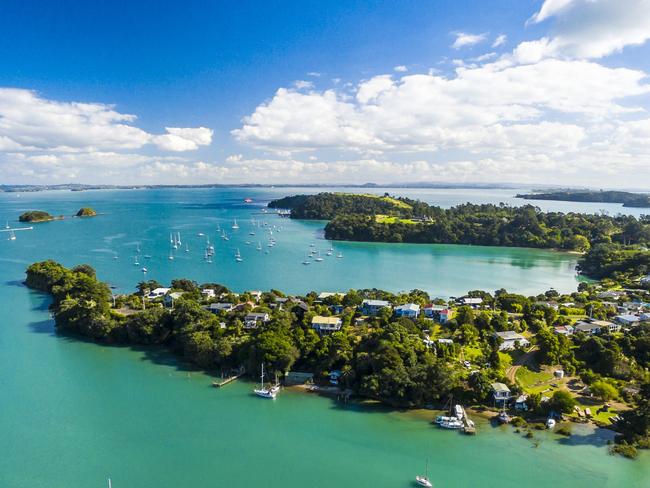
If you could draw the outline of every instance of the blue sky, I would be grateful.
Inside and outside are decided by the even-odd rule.
[[[638,186],[640,174],[649,178],[650,126],[647,82],[650,53],[644,32],[650,32],[650,4],[643,0],[579,0],[455,1],[302,1],[216,2],[1,2],[0,7],[0,175],[5,182],[26,183],[80,182],[146,183],[475,181],[557,183],[558,173],[570,184]]]

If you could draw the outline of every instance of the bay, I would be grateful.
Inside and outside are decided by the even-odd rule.
[[[584,429],[571,439],[572,446],[550,433],[536,433],[538,445],[508,431],[481,423],[478,436],[468,438],[430,426],[431,413],[410,413],[346,406],[305,393],[284,390],[275,403],[253,397],[250,383],[238,382],[218,391],[210,387],[210,376],[193,371],[162,351],[102,346],[56,335],[47,308],[47,298],[22,286],[26,264],[51,257],[70,265],[86,261],[120,290],[131,290],[143,273],[131,262],[137,242],[151,257],[150,276],[165,282],[174,276],[221,282],[238,290],[276,288],[291,291],[346,289],[352,286],[374,286],[395,290],[420,287],[445,296],[476,288],[542,291],[549,286],[576,288],[571,255],[524,249],[334,243],[345,258],[304,267],[299,264],[310,242],[325,250],[328,244],[320,238],[321,223],[281,220],[277,246],[266,255],[246,246],[250,216],[271,221],[278,218],[258,214],[267,199],[297,192],[285,189],[234,189],[208,190],[153,190],[0,194],[0,220],[13,220],[21,211],[37,208],[67,215],[88,204],[105,214],[91,219],[72,219],[36,225],[35,230],[19,233],[16,241],[0,242],[0,488],[102,487],[111,476],[114,488],[266,486],[270,487],[329,486],[388,487],[411,486],[414,475],[422,472],[429,458],[430,474],[437,487],[506,487],[524,484],[535,487],[646,487],[650,464],[647,454],[634,462],[607,455],[605,434]],[[218,255],[212,266],[202,261],[199,250],[205,243],[195,234],[209,231],[214,240],[218,223],[233,237],[217,243]],[[179,231],[190,244],[190,253],[179,250],[174,261],[168,261],[170,231]],[[464,198],[484,201],[490,196],[465,191]],[[245,261],[237,264],[231,255],[239,246]],[[241,226],[239,235],[229,227],[235,217]],[[253,206],[242,203],[244,197],[254,198]],[[434,191],[425,198],[437,199]]]

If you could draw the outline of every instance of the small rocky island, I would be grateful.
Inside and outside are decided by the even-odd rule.
[[[97,215],[97,213],[93,208],[87,207],[82,207],[76,214],[77,217],[92,217]]]
[[[19,216],[19,221],[22,222],[34,223],[50,221],[60,219],[63,217],[55,217],[51,215],[47,212],[39,210],[33,210],[25,212]]]

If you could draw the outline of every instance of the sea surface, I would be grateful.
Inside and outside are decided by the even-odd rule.
[[[106,347],[56,335],[47,309],[48,298],[22,286],[25,267],[34,261],[53,257],[67,265],[89,263],[118,291],[129,291],[145,276],[165,283],[175,276],[222,283],[238,291],[275,288],[291,292],[346,290],[352,287],[377,287],[395,291],[420,288],[442,296],[458,295],[469,289],[505,289],[532,294],[554,287],[565,292],[577,287],[573,255],[538,250],[447,246],[333,243],[336,257],[325,255],[330,243],[322,239],[323,223],[293,221],[262,213],[267,200],[307,190],[256,188],[59,192],[0,194],[0,223],[20,228],[16,218],[24,210],[39,209],[68,216],[83,206],[93,206],[101,215],[94,218],[65,220],[34,225],[34,230],[17,232],[15,242],[0,233],[0,488],[86,488],[107,486],[109,476],[115,488],[244,487],[408,487],[429,461],[429,474],[436,487],[649,487],[650,457],[646,455],[634,462],[607,455],[607,432],[582,429],[568,441],[543,431],[532,443],[505,428],[479,423],[479,436],[469,438],[430,426],[433,413],[408,413],[344,405],[306,393],[284,390],[275,402],[253,397],[250,383],[238,382],[220,390],[212,389],[210,376],[190,369],[162,350]],[[412,196],[444,207],[467,201],[521,204],[510,190],[371,190]],[[539,202],[543,209],[599,212],[604,205]],[[322,252],[323,262],[301,265],[311,244]],[[207,236],[217,246],[212,264],[203,259]],[[182,245],[176,250],[170,247],[169,234],[181,232]],[[275,226],[276,247],[268,248],[269,230]],[[228,233],[228,242],[217,235],[217,225]],[[610,214],[624,210],[618,206],[608,206]],[[238,247],[244,262],[233,260]],[[240,230],[231,229],[236,218]]]

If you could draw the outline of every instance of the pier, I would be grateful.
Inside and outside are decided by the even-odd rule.
[[[463,424],[462,430],[465,434],[470,435],[476,435],[476,430],[475,423],[469,418],[465,409],[461,405],[462,415],[461,420]]]
[[[241,377],[244,376],[245,372],[242,367],[239,371],[239,372],[233,375],[223,378],[219,381],[216,380],[212,382],[212,386],[216,388],[219,388],[227,385],[235,381]]]

